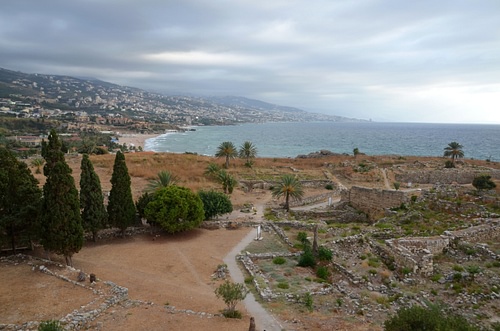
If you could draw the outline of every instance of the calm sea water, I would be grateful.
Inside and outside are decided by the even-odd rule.
[[[150,151],[179,153],[190,152],[207,155],[214,155],[221,142],[232,141],[237,148],[245,141],[251,141],[257,148],[259,157],[295,157],[301,154],[307,154],[324,149],[339,153],[352,153],[355,147],[363,153],[370,155],[387,155],[442,156],[445,148],[451,141],[456,141],[463,145],[463,150],[466,158],[500,160],[500,125],[456,124],[391,123],[354,123],[318,122],[302,123],[280,123],[246,124],[231,126],[217,126],[195,127],[196,131],[177,133],[168,133],[146,141],[145,149]]]

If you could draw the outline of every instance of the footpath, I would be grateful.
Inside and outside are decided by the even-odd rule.
[[[254,317],[256,325],[256,329],[260,331],[280,331],[284,329],[280,322],[266,310],[262,306],[254,297],[253,293],[248,293],[248,294],[243,302],[247,311],[251,317]],[[236,261],[236,256],[252,242],[256,236],[256,229],[252,229],[240,242],[237,246],[235,246],[232,250],[223,260],[227,266],[232,279],[235,283],[244,283],[244,276]]]

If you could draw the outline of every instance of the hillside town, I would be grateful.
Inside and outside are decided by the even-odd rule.
[[[148,129],[150,123],[159,123],[179,126],[202,125],[227,125],[239,123],[253,123],[277,121],[331,121],[350,120],[341,117],[310,113],[295,108],[279,106],[237,97],[230,104],[216,97],[172,96],[149,92],[135,88],[121,86],[93,79],[82,79],[65,76],[27,74],[0,69],[0,114],[29,118],[60,119],[74,123],[77,128],[88,129],[100,125],[131,125],[136,128]]]

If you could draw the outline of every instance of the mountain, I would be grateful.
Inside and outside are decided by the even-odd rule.
[[[93,78],[40,74],[31,74],[15,71],[0,68],[0,98],[9,98],[29,102],[40,105],[46,108],[58,109],[66,111],[84,111],[90,114],[101,115],[108,115],[114,113],[146,121],[164,122],[175,124],[229,124],[245,122],[290,121],[359,121],[354,119],[307,112],[297,108],[283,106],[238,96],[214,97],[180,96],[168,96],[163,94],[146,91],[138,88],[123,86]]]

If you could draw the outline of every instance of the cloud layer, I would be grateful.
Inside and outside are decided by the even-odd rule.
[[[29,72],[90,76],[120,84],[175,94],[238,95],[324,113],[384,121],[500,123],[500,4],[498,0],[411,1],[389,0],[320,0],[314,1],[292,0],[188,0],[178,1],[156,0],[47,0],[17,0],[4,3],[0,12],[0,67]]]

